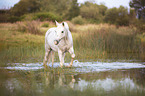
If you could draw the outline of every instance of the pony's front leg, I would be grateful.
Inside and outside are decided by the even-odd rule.
[[[60,49],[58,52],[60,62],[60,66],[62,69],[64,62],[64,55],[65,55]]]
[[[48,66],[46,65],[49,58],[47,57],[50,57],[51,50],[50,49],[46,51],[45,54],[43,62],[43,66],[46,67]]]
[[[75,58],[74,50],[72,46],[69,50],[69,52],[71,55],[71,61],[68,67],[72,67],[74,58]]]

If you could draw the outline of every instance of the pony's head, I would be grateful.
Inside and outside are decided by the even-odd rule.
[[[55,45],[59,44],[59,43],[62,39],[66,39],[67,37],[68,32],[69,28],[66,22],[59,23],[56,21],[55,20],[56,24],[56,27],[57,25],[56,29],[55,33],[56,31],[56,35],[57,37],[55,41],[54,40]]]

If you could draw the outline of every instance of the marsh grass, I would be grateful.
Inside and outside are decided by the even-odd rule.
[[[43,45],[35,46],[35,48],[32,44],[31,46],[29,45],[27,46],[26,44],[25,46],[13,47],[10,48],[1,52],[0,59],[1,57],[1,62],[7,62],[5,63],[14,62],[19,62],[17,61],[22,62],[42,62],[43,58],[43,51],[44,47],[39,47]]]
[[[43,34],[42,33],[40,29],[40,23],[37,19],[37,21],[32,20],[34,21],[19,22],[15,23],[17,24],[17,30],[23,32],[32,33],[30,34],[35,34],[36,35],[37,34],[41,35],[39,34]]]
[[[80,29],[80,32],[79,32],[74,40],[74,47],[77,51],[80,57],[82,57],[84,56],[88,58],[104,58],[106,57],[108,53],[140,53],[142,49],[141,47],[141,43],[140,39],[136,37],[135,32],[136,30],[123,27],[120,27],[118,30],[116,27],[112,26],[111,28],[111,25],[109,29],[109,27],[96,28],[94,27],[89,29],[88,27],[87,30],[83,31],[85,30]]]
[[[42,51],[44,50],[44,37],[40,35],[36,35],[32,34],[25,32],[27,33],[23,33],[19,31],[16,29],[17,25],[16,24],[12,24],[6,23],[8,24],[1,24],[0,27],[1,25],[0,31],[1,29],[0,34],[2,37],[0,39],[1,43],[0,41],[0,61],[1,65],[2,65],[6,66],[4,65],[9,62],[9,63],[12,62],[30,62],[34,61],[33,62],[39,61],[41,61],[39,60],[43,58],[41,57],[43,53]]]
[[[142,41],[144,37],[138,36],[136,34],[136,30],[135,28],[125,27],[121,27],[117,28],[113,25],[104,24],[94,25],[96,24],[78,25],[73,25],[73,23],[70,27],[70,29],[72,29],[73,40],[76,57],[75,59],[79,59],[83,60],[90,59],[106,59],[108,56],[113,57],[108,54],[113,53],[121,53],[130,54],[131,52],[132,56],[135,53],[144,53],[143,45]],[[44,35],[47,30],[51,27],[55,27],[54,23],[49,23],[50,25],[48,28],[40,27],[40,30],[46,31],[42,33],[44,34],[43,35],[37,34],[32,34],[25,31],[26,32],[20,32],[22,31],[15,29],[17,28],[17,24],[13,24],[7,23],[9,24],[0,24],[0,31],[1,29],[0,35],[2,36],[0,39],[0,61],[4,63],[13,62],[41,62],[43,61],[44,51]],[[67,53],[65,59],[69,63],[71,58],[69,53]],[[55,57],[55,61],[59,61],[58,59],[58,55],[56,52]],[[22,25],[26,23],[20,22]],[[41,21],[41,25],[42,25],[47,22],[42,23]],[[70,22],[68,23],[71,24]]]

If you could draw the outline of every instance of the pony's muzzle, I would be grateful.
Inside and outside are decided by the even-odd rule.
[[[59,41],[58,40],[54,40],[54,44],[57,45],[58,45]]]

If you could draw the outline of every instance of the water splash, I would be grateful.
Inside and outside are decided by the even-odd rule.
[[[73,71],[78,72],[86,72],[84,73],[91,72],[97,72],[106,71],[113,70],[124,69],[139,68],[145,68],[145,65],[140,63],[136,63],[122,62],[108,62],[110,63],[104,62],[79,62],[78,60],[74,60],[74,63],[72,67],[74,67],[75,70]],[[22,63],[12,63],[14,64],[9,64],[8,67],[4,67],[5,69],[18,70],[34,70],[43,69],[44,67],[43,68],[43,63],[28,63],[30,64]],[[53,66],[55,68],[60,67],[59,62],[55,62]],[[53,67],[52,66],[51,62],[50,64],[48,64],[49,67]],[[64,66],[70,65],[69,64],[69,63],[65,63]]]

